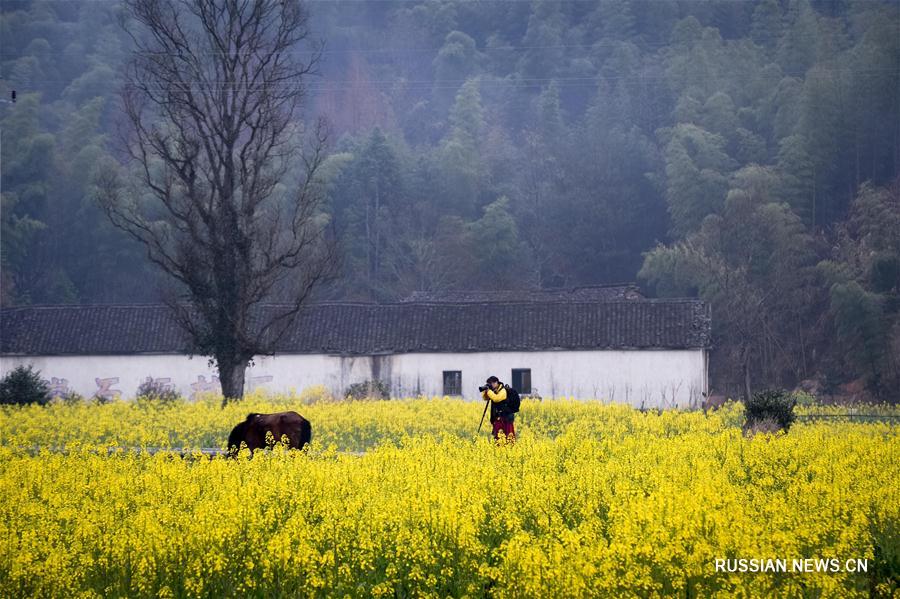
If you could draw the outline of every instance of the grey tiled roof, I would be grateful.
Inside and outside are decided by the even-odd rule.
[[[455,290],[439,292],[414,292],[402,301],[411,302],[471,303],[504,301],[515,302],[539,302],[552,301],[585,302],[643,299],[639,288],[635,283],[582,286],[566,288],[530,289],[505,289],[472,291],[468,290]]]
[[[350,355],[420,352],[519,351],[559,349],[698,348],[710,346],[710,314],[708,306],[698,300],[643,300],[598,302],[524,302],[367,304],[355,303],[323,303],[306,306],[276,348],[274,353],[320,353]],[[189,345],[163,305],[93,305],[89,306],[43,306],[8,308],[0,313],[0,353],[19,355],[91,355],[145,353],[188,353]],[[262,310],[278,310],[275,305]]]

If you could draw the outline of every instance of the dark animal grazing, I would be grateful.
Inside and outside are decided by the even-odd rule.
[[[279,413],[267,414],[250,413],[245,420],[233,428],[228,440],[228,447],[229,455],[233,456],[237,454],[243,441],[251,451],[256,449],[266,447],[266,432],[271,432],[275,442],[280,442],[283,436],[287,436],[289,448],[301,449],[311,441],[311,423],[293,410]]]

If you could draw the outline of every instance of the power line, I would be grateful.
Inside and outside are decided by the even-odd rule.
[[[674,47],[679,44],[667,41],[653,42],[642,41],[602,39],[590,43],[574,44],[528,45],[485,46],[472,48],[477,52],[545,50],[557,49],[619,47],[626,44],[639,48],[659,48]],[[360,48],[312,49],[308,50],[296,49],[286,50],[280,54],[294,55],[410,53],[418,52],[434,54],[440,52],[445,46],[436,47],[420,47]],[[787,37],[793,40],[805,40],[820,41],[824,36],[817,33],[806,35],[785,35],[766,37],[722,38],[718,40],[727,45],[736,46],[742,43],[751,43],[758,46],[758,41],[779,41]],[[60,50],[50,50],[41,54],[60,56],[61,55],[84,56],[83,52]],[[145,55],[175,56],[179,54],[171,52],[131,51],[130,54]],[[196,56],[219,56],[224,55],[233,56],[233,54],[225,52],[192,52]],[[16,58],[30,55],[0,51],[0,59]],[[705,40],[701,38],[694,41],[694,44],[702,44]]]
[[[463,84],[471,80],[477,80],[480,86],[511,89],[540,87],[554,83],[560,88],[581,87],[607,82],[644,83],[667,82],[675,79],[678,83],[689,84],[711,81],[734,82],[734,76],[711,74],[687,80],[676,75],[662,74],[597,75],[581,77],[488,78],[479,76],[462,79],[406,80],[401,78],[386,80],[326,80],[320,83],[315,79],[309,79],[301,83],[286,83],[274,85],[250,85],[220,81],[194,81],[182,85],[174,84],[163,86],[156,85],[144,86],[140,89],[152,92],[185,91],[243,91],[250,92],[298,90],[302,89],[312,92],[331,92],[356,90],[360,87],[371,87],[382,90],[400,87],[409,90],[457,89]],[[877,75],[883,73],[898,73],[895,69],[886,68],[860,69],[814,67],[818,73],[832,74]],[[759,72],[750,74],[741,81],[780,81],[790,76],[782,74],[767,74]],[[26,82],[34,86],[67,83],[69,80],[30,80]]]

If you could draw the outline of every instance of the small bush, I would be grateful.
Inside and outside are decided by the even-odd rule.
[[[385,382],[378,380],[367,381],[350,385],[345,394],[346,399],[389,399],[390,395],[390,391],[388,386]]]
[[[35,371],[29,366],[20,366],[11,371],[0,380],[0,404],[11,405],[20,405],[33,404],[46,405],[50,399],[49,387],[46,382],[41,379],[39,371]]]
[[[86,399],[78,393],[70,390],[63,394],[55,397],[51,400],[51,403],[72,406],[81,404],[86,402]]]
[[[759,431],[774,432],[771,428],[787,431],[795,419],[794,408],[796,404],[796,397],[781,390],[765,390],[753,394],[750,400],[745,407],[745,413],[746,421],[744,427],[745,432],[755,432]]]
[[[136,393],[136,400],[139,405],[151,405],[166,406],[174,404],[180,399],[179,395],[171,386],[158,381],[153,380],[151,376],[147,380],[140,384]]]
[[[68,391],[62,398],[64,402],[69,405],[73,405],[86,403],[88,401],[85,397],[78,393],[74,391]]]
[[[815,396],[805,391],[801,390],[796,390],[798,391],[794,391],[792,395],[796,402],[796,405],[801,406],[811,406],[816,404],[817,400]]]
[[[882,252],[875,255],[872,261],[870,269],[870,279],[873,289],[879,293],[889,293],[894,289],[900,287],[900,256],[895,254]]]

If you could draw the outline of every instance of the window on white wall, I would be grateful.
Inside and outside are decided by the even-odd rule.
[[[528,394],[532,393],[531,373],[531,369],[512,369],[511,386],[521,394]]]
[[[443,394],[449,396],[462,395],[462,388],[461,371],[443,371]]]

